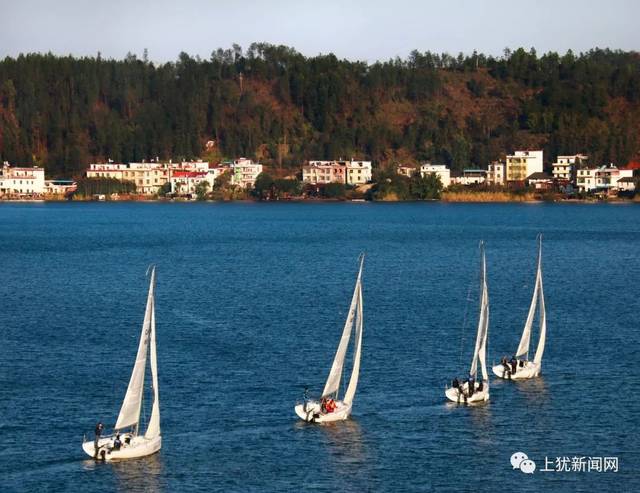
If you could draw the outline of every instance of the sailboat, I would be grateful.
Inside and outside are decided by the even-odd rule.
[[[161,447],[160,418],[156,344],[155,305],[154,297],[155,287],[155,267],[151,267],[150,283],[144,319],[136,358],[126,394],[112,435],[100,437],[93,441],[87,440],[83,442],[82,448],[88,455],[97,459],[108,461],[129,459],[147,456],[159,451]],[[147,357],[149,352],[153,398],[151,415],[145,433],[140,435],[140,418],[144,391]]]
[[[542,276],[541,258],[542,252],[542,234],[538,238],[539,245],[538,252],[536,280],[532,299],[520,342],[514,358],[508,363],[504,357],[501,364],[497,365],[492,368],[494,374],[501,378],[514,380],[529,379],[539,376],[541,372],[541,364],[545,346],[546,336],[546,315]],[[529,361],[528,357],[532,328],[537,306],[539,309],[539,339],[535,355],[533,361]]]
[[[487,284],[486,279],[486,264],[484,242],[480,241],[481,263],[480,304],[480,310],[476,340],[474,352],[471,367],[469,373],[469,377],[466,382],[459,382],[455,380],[451,388],[446,388],[445,393],[446,397],[452,402],[468,404],[483,402],[489,400],[489,380],[486,365],[486,349],[488,337],[489,317],[489,301]],[[478,362],[480,363],[482,376],[482,382],[477,382]]]
[[[295,406],[295,412],[303,421],[318,423],[324,423],[345,420],[350,416],[359,378],[363,327],[362,273],[364,260],[364,253],[360,257],[359,269],[351,303],[342,334],[330,372],[320,399],[316,400],[310,400],[305,396],[305,402]],[[339,398],[339,388],[351,333],[355,331],[353,361],[351,375],[349,383],[342,399]]]

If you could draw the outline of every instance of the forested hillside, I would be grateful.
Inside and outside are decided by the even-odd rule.
[[[289,47],[255,44],[245,51],[234,45],[233,49],[214,51],[208,61],[182,54],[175,63],[155,64],[132,55],[123,60],[63,57],[33,54],[0,60],[0,158],[16,164],[36,164],[47,167],[48,176],[77,176],[89,162],[110,159],[127,162],[141,159],[252,157],[285,170],[309,159],[352,157],[371,159],[380,164],[426,160],[448,164],[454,169],[483,166],[518,148],[543,147],[546,161],[562,153],[588,152],[594,162],[624,164],[640,151],[640,54],[596,49],[580,55],[548,53],[542,56],[520,49],[497,58],[476,54],[455,57],[415,51],[406,58],[371,64],[341,60],[332,55],[306,57]]]

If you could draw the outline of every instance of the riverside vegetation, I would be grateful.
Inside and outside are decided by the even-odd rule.
[[[81,177],[88,163],[111,159],[120,162],[173,158],[219,160],[227,156],[248,156],[265,163],[275,180],[289,175],[304,160],[357,156],[375,161],[382,170],[396,162],[413,163],[429,160],[447,165],[455,172],[467,167],[482,167],[516,148],[542,148],[547,156],[585,152],[595,163],[625,164],[638,154],[640,129],[640,54],[599,48],[581,54],[552,52],[539,56],[534,49],[506,50],[500,58],[476,53],[456,56],[414,51],[406,58],[370,63],[337,59],[333,54],[306,57],[289,47],[257,43],[244,50],[237,46],[213,51],[208,60],[182,53],[175,62],[157,64],[132,54],[121,60],[92,57],[61,57],[50,54],[28,54],[0,61],[0,158],[14,163],[44,166],[49,177]],[[413,185],[398,182],[397,190],[385,194],[384,182],[370,192],[375,196],[404,195]]]

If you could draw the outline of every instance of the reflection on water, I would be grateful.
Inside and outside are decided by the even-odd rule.
[[[517,390],[524,396],[526,400],[539,405],[547,402],[549,398],[548,389],[543,377],[539,377],[521,381],[515,381]]]
[[[326,445],[328,453],[340,462],[352,464],[364,461],[365,457],[365,447],[362,434],[362,430],[358,422],[351,418],[344,421],[324,424],[321,428],[325,438],[324,443]]]
[[[161,477],[163,470],[163,465],[161,453],[157,453],[150,456],[138,459],[110,463],[117,481],[117,487],[119,491],[136,492],[157,492],[164,491],[163,484]]]
[[[348,485],[361,487],[363,483],[368,481],[366,468],[362,467],[369,462],[368,448],[360,424],[351,418],[344,421],[324,424],[320,428],[322,439],[320,440],[328,457],[328,462],[334,469],[334,475],[339,479],[338,483],[344,485],[345,490],[351,490]]]

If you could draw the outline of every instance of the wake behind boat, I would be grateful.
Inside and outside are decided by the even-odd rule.
[[[303,421],[318,423],[324,423],[338,421],[347,419],[351,415],[353,401],[356,391],[359,375],[363,327],[363,303],[361,282],[364,258],[364,253],[360,258],[360,265],[349,311],[338,348],[320,400],[309,400],[305,394],[305,402],[295,406],[295,412]],[[349,341],[355,326],[353,365],[349,384],[342,400],[339,399],[339,387]]]
[[[154,292],[155,288],[155,267],[152,267],[149,291],[143,325],[136,358],[129,384],[115,427],[114,434],[105,437],[100,436],[101,428],[96,427],[96,438],[92,441],[84,441],[82,447],[87,455],[100,460],[110,461],[144,457],[160,451],[161,445],[159,395],[157,369],[155,312]],[[147,356],[149,352],[153,396],[152,413],[144,436],[139,434],[140,418],[144,390]]]
[[[546,339],[546,313],[542,277],[541,259],[542,251],[542,234],[538,238],[539,243],[536,278],[533,295],[528,314],[519,345],[514,357],[508,362],[504,356],[499,365],[495,365],[492,369],[495,375],[503,379],[516,380],[528,379],[538,377],[541,372],[541,365]],[[532,329],[536,308],[539,302],[539,339],[535,355],[533,361],[529,361],[528,356]]]
[[[489,400],[489,380],[486,365],[486,349],[488,336],[489,318],[489,304],[488,291],[486,279],[486,264],[484,242],[480,241],[481,261],[481,279],[480,310],[476,341],[471,367],[469,373],[469,377],[466,382],[459,382],[457,378],[453,380],[452,387],[445,390],[446,398],[453,402],[468,404],[484,402]],[[480,362],[483,381],[477,382],[477,371],[478,361]]]

